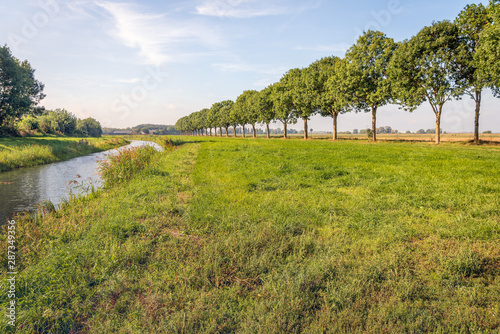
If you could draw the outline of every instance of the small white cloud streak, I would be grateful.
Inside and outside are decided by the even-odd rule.
[[[213,31],[210,27],[187,21],[177,22],[165,15],[153,14],[140,12],[137,7],[127,3],[96,2],[96,4],[110,14],[114,22],[114,29],[110,34],[126,46],[139,49],[141,56],[145,58],[147,64],[160,65],[166,62],[182,60],[183,56],[182,48],[194,45],[208,47],[220,46],[222,43],[221,37]]]
[[[287,0],[276,0],[272,1],[268,0],[204,0],[200,5],[196,7],[197,14],[208,16],[232,18],[249,18],[267,16],[283,15],[292,13],[301,12],[310,8],[318,7],[319,3],[318,1],[310,0],[305,1],[299,6],[296,5]]]
[[[345,43],[338,43],[340,44],[326,45],[320,45],[312,47],[307,47],[299,46],[295,47],[296,50],[307,51],[314,51],[335,52],[346,52],[350,47],[351,46]]]

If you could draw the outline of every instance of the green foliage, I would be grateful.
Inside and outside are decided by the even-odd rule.
[[[231,110],[231,116],[235,123],[245,126],[247,124],[255,125],[259,120],[259,104],[258,100],[259,96],[259,92],[252,90],[245,91],[237,98],[233,108]]]
[[[39,112],[37,108],[38,103],[46,96],[43,93],[44,85],[35,79],[34,74],[35,71],[27,61],[21,62],[12,55],[8,47],[4,46],[0,48],[0,134],[13,133],[15,124],[22,116]]]
[[[387,37],[382,32],[369,30],[363,34],[351,48],[347,52],[345,57],[346,61],[346,75],[343,75],[336,83],[343,92],[348,92],[351,97],[350,103],[353,108],[357,110],[370,111],[386,104],[391,100],[391,91],[390,80],[387,79],[387,70],[389,62],[397,46],[392,39]]]
[[[425,101],[429,102],[436,117],[436,129],[439,129],[443,105],[454,97],[460,96],[464,89],[464,77],[459,71],[465,47],[457,26],[449,21],[441,21],[424,28],[415,36],[408,41],[404,41],[395,52],[391,62],[389,72],[392,85],[392,91],[394,98],[402,104],[405,109],[412,111]],[[436,137],[436,143],[440,142],[439,133]]]
[[[39,128],[39,122],[38,118],[32,115],[27,115],[22,118],[17,124],[17,130],[20,132],[29,133],[35,131]]]
[[[487,86],[491,88],[496,96],[500,96],[498,93],[500,85],[500,9],[500,5],[496,2],[492,1],[488,8],[489,19],[492,23],[486,26],[480,36],[479,45],[474,59],[477,64],[478,70],[478,78],[487,82]]]
[[[437,114],[444,103],[452,98],[460,95],[463,89],[458,78],[458,70],[460,58],[459,54],[462,46],[457,25],[447,21],[441,21],[424,28],[415,36],[399,45],[392,58],[389,71],[393,89],[392,94],[407,110],[412,111],[426,100],[431,104],[433,111]]]
[[[75,134],[80,137],[101,137],[102,133],[102,129],[100,123],[93,118],[89,117],[83,120],[79,119],[77,120]],[[146,127],[146,129],[149,134],[149,131]]]

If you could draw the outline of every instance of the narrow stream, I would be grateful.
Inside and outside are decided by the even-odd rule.
[[[76,196],[92,183],[96,189],[102,186],[102,182],[98,172],[99,161],[106,159],[107,156],[117,153],[119,149],[149,145],[154,147],[158,150],[163,150],[161,146],[153,142],[143,141],[132,141],[131,144],[119,148],[74,158],[70,160],[32,167],[19,169],[0,173],[0,225],[3,225],[7,219],[11,219],[15,212],[36,210],[37,204],[49,201],[57,206],[63,199],[68,199],[71,191]]]

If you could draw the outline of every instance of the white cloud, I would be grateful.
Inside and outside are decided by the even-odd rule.
[[[141,12],[139,7],[126,3],[98,2],[96,4],[112,16],[114,23],[114,28],[111,32],[111,35],[127,46],[132,48],[136,48],[140,50],[140,55],[145,58],[147,64],[159,65],[169,61],[177,61],[182,59],[186,49],[190,50],[188,53],[192,56],[192,46],[201,47],[209,47],[220,46],[222,43],[220,36],[214,32],[212,28],[205,25],[201,25],[196,22],[175,20],[162,14],[153,14]]]
[[[311,47],[296,46],[295,50],[314,51],[335,52],[346,52],[350,47],[350,45],[346,43],[337,43],[339,44],[325,45],[319,45]]]
[[[119,79],[113,80],[113,82],[122,83],[131,83],[129,84],[141,82],[144,80],[140,78],[133,78],[131,79]]]
[[[220,17],[243,18],[248,18],[264,16],[281,15],[292,13],[301,12],[310,8],[317,7],[320,2],[312,0],[302,1],[300,5],[294,4],[287,0],[276,0],[272,1],[268,0],[204,0],[200,5],[196,7],[197,13],[201,15]]]

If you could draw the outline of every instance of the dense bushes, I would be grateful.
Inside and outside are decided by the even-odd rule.
[[[41,135],[48,134],[84,137],[100,137],[102,134],[102,129],[100,123],[93,118],[89,117],[85,119],[78,119],[76,116],[64,109],[58,109],[51,111],[47,111],[38,116],[30,115],[23,117],[17,125],[17,130],[22,136],[41,134]]]

